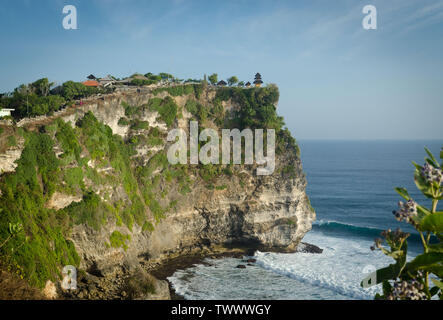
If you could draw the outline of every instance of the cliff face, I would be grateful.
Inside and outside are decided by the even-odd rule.
[[[24,130],[25,147],[16,172],[5,174],[0,185],[6,195],[0,205],[11,214],[1,224],[19,220],[24,226],[29,238],[23,245],[28,250],[36,250],[32,245],[34,233],[41,232],[21,212],[28,210],[20,199],[15,206],[6,202],[15,198],[20,189],[18,185],[10,186],[13,177],[21,174],[21,167],[26,167],[27,148],[31,148],[33,139],[40,139],[42,135],[49,136],[52,155],[48,155],[59,168],[54,172],[42,168],[41,159],[36,158],[36,186],[32,187],[35,192],[41,191],[41,212],[57,217],[47,224],[59,231],[55,239],[49,238],[49,249],[58,250],[66,257],[45,263],[58,266],[33,278],[32,268],[25,257],[7,256],[11,264],[26,265],[24,274],[37,284],[56,279],[56,269],[68,262],[94,276],[111,277],[122,272],[138,270],[141,261],[151,262],[198,251],[222,251],[229,247],[244,247],[278,251],[294,251],[316,217],[305,192],[306,182],[296,144],[287,130],[282,129],[282,119],[274,113],[279,91],[274,87],[255,89],[224,89],[202,88],[199,84],[177,88],[151,90],[143,89],[117,93],[84,101],[83,105],[67,109],[53,116],[19,124]],[[167,132],[173,128],[181,128],[189,132],[189,120],[199,121],[199,127],[219,129],[224,128],[275,128],[277,137],[276,166],[273,175],[261,176],[256,175],[257,165],[169,165],[165,156],[170,144],[166,140]],[[42,142],[36,142],[36,149],[41,146]]]

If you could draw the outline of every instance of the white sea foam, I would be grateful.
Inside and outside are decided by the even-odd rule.
[[[206,260],[214,265],[198,265],[188,269],[175,272],[174,275],[168,278],[177,293],[190,300],[197,299],[211,300],[212,299],[228,299],[232,300],[257,299],[269,300],[286,299],[349,299],[349,297],[338,294],[328,289],[316,287],[311,285],[262,268],[258,265],[254,266],[249,266],[245,269],[237,269],[236,266],[241,263],[241,260],[232,258],[226,258],[215,261]]]
[[[376,293],[381,291],[380,285],[365,289],[360,286],[361,280],[367,275],[366,272],[372,268],[379,268],[393,262],[389,258],[385,256],[380,252],[372,252],[368,249],[372,243],[368,240],[334,237],[315,232],[310,232],[305,236],[304,241],[316,244],[324,250],[322,254],[299,253],[293,254],[281,254],[256,252],[257,264],[269,270],[303,282],[308,283],[316,287],[321,287],[355,299],[372,299]]]
[[[383,267],[393,261],[378,251],[372,252],[369,248],[373,242],[359,238],[329,236],[319,232],[312,231],[305,236],[304,241],[318,245],[324,250],[322,254],[299,253],[291,254],[283,254],[256,252],[257,264],[243,269],[234,268],[241,262],[237,259],[208,260],[212,265],[199,265],[183,270],[178,271],[169,279],[178,294],[182,295],[187,299],[372,299],[376,293],[381,291],[380,286],[365,289],[360,286],[361,280],[367,275],[363,273],[372,267],[377,268]]]

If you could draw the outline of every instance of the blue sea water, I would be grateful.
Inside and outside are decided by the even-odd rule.
[[[421,250],[418,236],[410,226],[396,221],[392,214],[401,198],[393,189],[397,186],[407,188],[411,196],[418,202],[429,206],[429,200],[425,199],[417,189],[413,181],[414,168],[411,161],[423,164],[425,155],[424,149],[426,145],[437,157],[443,145],[443,141],[299,141],[303,166],[308,182],[307,192],[317,215],[317,220],[303,241],[315,244],[324,249],[322,254],[297,253],[293,254],[283,254],[260,252],[255,252],[256,264],[241,270],[235,268],[239,263],[238,259],[228,258],[212,261],[207,265],[196,265],[185,270],[178,270],[169,279],[176,291],[187,299],[370,299],[381,289],[377,286],[366,289],[359,286],[360,282],[369,272],[393,262],[380,252],[368,249],[382,230],[400,228],[411,233],[409,240],[409,258],[415,256]]]

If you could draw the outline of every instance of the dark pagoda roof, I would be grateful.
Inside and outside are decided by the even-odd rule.
[[[93,75],[91,73],[87,78],[87,79],[94,80],[97,78]]]
[[[217,85],[222,86],[224,86],[228,84],[223,80],[222,80],[218,82]]]
[[[264,82],[261,80],[261,76],[260,73],[257,73],[255,76],[255,81],[252,83],[257,84],[261,84]]]
[[[245,85],[246,86],[250,86],[252,84],[248,81]]]

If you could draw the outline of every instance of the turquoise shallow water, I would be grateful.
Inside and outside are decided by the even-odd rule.
[[[423,198],[414,185],[412,160],[422,164],[425,156],[424,145],[437,155],[443,145],[443,141],[300,141],[300,147],[304,170],[307,174],[308,184],[307,192],[317,213],[317,220],[312,229],[305,237],[304,241],[318,245],[325,250],[321,255],[300,253],[292,254],[280,254],[256,252],[257,264],[242,270],[234,267],[240,263],[238,259],[223,259],[215,261],[209,261],[211,265],[199,265],[183,270],[179,270],[169,279],[178,293],[189,299],[371,299],[379,288],[364,289],[359,286],[361,279],[374,269],[388,264],[392,261],[379,252],[373,252],[368,248],[383,229],[400,227],[410,232],[415,231],[404,223],[396,222],[391,212],[395,209],[400,198],[393,189],[396,186],[406,187],[414,199],[421,203],[428,204],[427,200]],[[410,256],[415,255],[420,248],[419,239],[413,233],[409,241]]]

